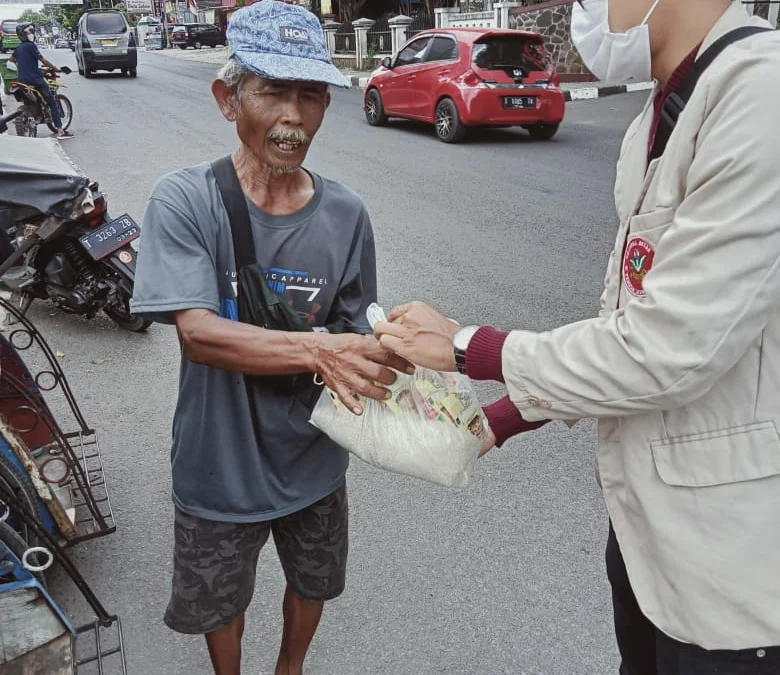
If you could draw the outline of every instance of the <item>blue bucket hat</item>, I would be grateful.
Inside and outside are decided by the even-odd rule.
[[[314,14],[302,7],[273,0],[260,0],[255,3],[236,11],[231,18],[227,33],[229,55],[250,71],[264,78],[280,80],[319,82],[349,89],[350,83],[332,63],[320,22]]]

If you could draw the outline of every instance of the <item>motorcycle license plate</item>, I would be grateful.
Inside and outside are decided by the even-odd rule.
[[[93,231],[81,237],[80,241],[86,250],[94,260],[101,260],[140,236],[140,228],[130,216],[126,214],[97,228]]]

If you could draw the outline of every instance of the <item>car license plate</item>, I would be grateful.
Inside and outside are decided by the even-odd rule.
[[[130,216],[126,214],[117,219],[105,224],[80,238],[81,243],[94,260],[101,260],[140,236],[140,228]]]
[[[536,104],[537,98],[534,96],[508,96],[504,98],[504,107],[510,109],[531,109],[536,108]]]
[[[116,39],[112,39],[108,40],[102,40],[100,41],[103,48],[114,48],[116,47],[118,43]]]

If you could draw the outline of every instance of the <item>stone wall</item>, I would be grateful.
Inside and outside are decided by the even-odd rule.
[[[550,2],[518,8],[509,9],[509,28],[537,32],[545,37],[547,47],[559,73],[563,75],[574,76],[583,80],[595,80],[582,61],[577,50],[572,46],[570,29],[573,0],[561,0],[557,2]]]

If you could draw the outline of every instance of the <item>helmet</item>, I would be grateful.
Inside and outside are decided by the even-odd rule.
[[[16,33],[22,42],[27,41],[35,42],[35,28],[34,24],[30,23],[19,23],[16,28]]]

